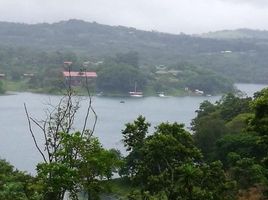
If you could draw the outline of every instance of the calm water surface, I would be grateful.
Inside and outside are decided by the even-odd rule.
[[[220,98],[220,96],[212,97],[168,97],[164,98],[154,97],[149,97],[137,99],[129,98],[124,99],[120,98],[115,98],[93,97],[93,104],[98,116],[98,122],[96,128],[95,134],[100,140],[104,147],[109,148],[116,148],[125,151],[121,142],[121,131],[124,127],[124,123],[131,122],[140,115],[144,115],[153,127],[157,125],[161,122],[177,122],[184,123],[187,128],[190,124],[190,122],[195,116],[195,112],[198,108],[200,103],[206,100],[214,102]],[[26,93],[18,93],[13,95],[0,96],[0,157],[8,160],[19,169],[34,173],[36,163],[42,160],[35,148],[27,126],[28,125],[23,106],[24,101],[26,103],[29,111],[35,118],[40,119],[44,118],[44,113],[49,103],[56,104],[60,97],[54,96]],[[235,84],[239,89],[245,92],[250,96],[255,92],[265,87],[265,85],[251,84]],[[84,102],[81,107],[78,119],[83,119],[83,108],[87,108]],[[77,129],[82,128],[79,122],[75,125]],[[39,141],[42,144],[41,135],[38,135]],[[126,103],[119,103],[122,99]]]

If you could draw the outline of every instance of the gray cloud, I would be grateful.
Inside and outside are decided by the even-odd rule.
[[[253,1],[247,0],[97,0],[43,0],[0,0],[0,20],[5,21],[24,22],[28,23],[53,22],[74,18],[81,19],[88,21],[96,21],[105,24],[130,26],[147,30],[156,30],[164,32],[178,33],[182,32],[189,33],[197,33],[225,29],[231,29],[247,27],[257,29],[268,29],[268,6],[259,6],[268,4],[265,0],[257,0]]]

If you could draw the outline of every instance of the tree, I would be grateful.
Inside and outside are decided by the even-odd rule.
[[[214,115],[211,115],[200,118],[197,123],[197,120],[194,129],[196,130],[193,136],[196,144],[202,151],[206,159],[211,161],[216,159],[215,158],[216,142],[224,135],[228,133],[228,130],[225,125],[223,120],[219,119]]]
[[[64,158],[60,161],[48,164],[44,163],[38,165],[39,175],[42,175],[41,180],[45,180],[44,185],[60,190],[65,187],[70,192],[70,196],[74,199],[77,199],[77,194],[79,191],[86,192],[88,200],[93,199],[98,199],[100,194],[104,189],[101,184],[102,179],[110,179],[120,164],[120,161],[117,155],[112,151],[106,150],[102,147],[97,138],[93,137],[89,138],[87,134],[82,136],[80,132],[76,132],[74,133],[61,133],[60,136],[62,138],[61,145],[62,146],[57,153],[59,157]],[[53,176],[49,179],[45,178],[53,171]]]
[[[233,162],[230,162],[228,155],[235,153],[237,155],[242,158],[251,158],[249,157],[259,158],[263,155],[260,151],[260,147],[257,144],[260,138],[259,136],[247,133],[241,133],[239,134],[228,134],[219,139],[216,144],[216,149],[214,150],[216,155],[216,158],[220,160],[224,163],[225,167],[231,167],[233,164]]]
[[[221,118],[225,121],[229,121],[235,117],[236,116],[243,113],[247,113],[251,112],[250,104],[251,98],[240,98],[231,93],[228,94],[223,96],[219,102],[218,103],[220,111]]]
[[[155,194],[159,192],[159,191],[163,191],[168,198],[169,199],[175,198],[179,194],[176,187],[179,176],[178,169],[183,163],[194,162],[198,162],[199,159],[201,159],[201,154],[199,150],[193,145],[193,141],[189,133],[184,130],[182,125],[175,123],[174,124],[162,123],[156,128],[156,132],[151,136],[147,137],[143,147],[142,148],[142,164],[137,176],[141,182],[143,182],[145,191],[148,190],[151,194]]]
[[[255,92],[254,99],[251,104],[252,107],[254,112],[254,115],[249,122],[248,132],[253,132],[259,136],[261,138],[257,141],[257,145],[260,149],[259,153],[262,157],[261,161],[264,166],[268,168],[268,124],[267,126],[268,120],[268,102],[267,104],[268,98],[268,88],[266,88],[256,93]]]
[[[30,132],[36,147],[43,159],[43,162],[38,164],[37,168],[38,178],[42,184],[43,196],[44,200],[51,200],[49,199],[59,200],[63,199],[66,191],[68,191],[71,198],[74,199],[78,199],[77,194],[81,189],[88,192],[88,199],[96,199],[99,194],[100,181],[102,177],[110,178],[119,161],[117,156],[112,152],[103,149],[97,139],[93,137],[95,127],[97,120],[97,116],[92,106],[92,102],[90,94],[88,89],[88,106],[85,111],[84,123],[81,130],[73,133],[73,125],[76,119],[76,114],[80,105],[80,101],[78,97],[75,97],[70,84],[67,90],[67,94],[63,96],[58,105],[52,107],[52,110],[47,110],[47,118],[43,120],[39,121],[31,117],[28,112],[26,105],[25,106],[25,111],[27,116]],[[44,139],[44,143],[42,148],[37,142],[32,126],[34,123],[42,132]],[[93,125],[91,129],[86,128],[90,114],[93,114]]]
[[[128,123],[125,125],[126,127],[122,132],[123,136],[123,140],[124,144],[127,149],[127,151],[133,151],[134,149],[138,149],[142,147],[147,133],[148,133],[148,128],[150,127],[150,123],[149,123],[145,121],[145,117],[141,116],[140,116],[132,123]]]
[[[195,112],[197,112],[197,118],[193,119],[191,124],[192,126],[191,128],[194,132],[194,138],[197,145],[202,151],[206,159],[210,160],[221,159],[217,156],[216,149],[216,143],[223,137],[228,134],[239,134],[246,130],[247,128],[248,119],[253,115],[250,114],[251,110],[250,105],[251,98],[239,98],[232,94],[228,94],[220,98],[222,99],[214,104],[207,101],[201,102],[199,109]]]
[[[222,120],[223,124],[227,129],[227,131],[216,139],[214,144],[216,144],[212,150],[214,154],[214,159],[220,159],[223,163],[227,173],[235,180],[237,181],[239,188],[247,190],[259,184],[261,187],[260,193],[264,192],[267,188],[267,154],[268,149],[267,124],[267,102],[268,98],[267,93],[267,88],[256,94],[254,100],[247,98],[239,98],[229,94],[216,104],[215,110],[212,113],[201,111],[202,116],[198,114],[197,118],[194,120],[195,136],[198,142],[202,141],[202,136],[208,140],[214,135],[214,131],[210,132],[204,129],[200,124],[202,125],[202,121],[206,122],[206,117],[215,116],[210,119],[208,124],[213,123],[218,120]],[[208,149],[205,144],[203,148]],[[211,128],[211,125],[210,125],[206,126]]]
[[[97,87],[100,91],[109,92],[121,92],[125,93],[134,90],[135,83],[137,83],[137,90],[142,90],[145,86],[146,81],[144,75],[137,69],[132,66],[122,63],[112,63],[108,66],[103,66],[98,73],[97,83]]]
[[[138,52],[132,51],[130,51],[130,52],[122,54],[122,53],[116,55],[115,61],[118,63],[122,63],[133,66],[133,67],[138,68],[139,64],[139,57]]]
[[[184,130],[183,125],[175,123],[171,124],[167,123],[163,123],[156,127],[155,131],[152,135],[146,136],[148,125],[143,118],[139,117],[134,123],[126,125],[126,129],[121,132],[124,134],[124,141],[126,146],[130,152],[126,157],[129,172],[135,168],[135,173],[129,173],[132,181],[140,187],[140,193],[132,193],[129,199],[183,199],[187,200],[202,199],[232,199],[226,193],[231,191],[232,182],[229,181],[224,173],[220,162],[216,163],[207,164],[203,162],[200,150],[194,145],[194,141],[190,133]],[[135,140],[129,140],[129,138],[135,138]],[[134,143],[128,141],[139,141]]]
[[[70,87],[67,91],[67,95],[63,97],[58,105],[51,110],[47,110],[47,116],[45,120],[39,121],[29,116],[28,111],[25,104],[25,109],[28,121],[29,127],[30,132],[36,147],[43,159],[43,163],[38,164],[37,168],[38,176],[43,182],[43,191],[44,199],[52,199],[59,200],[64,198],[64,195],[67,190],[72,194],[76,194],[76,181],[73,181],[78,170],[72,165],[72,161],[76,159],[75,151],[71,151],[72,156],[69,155],[67,151],[65,155],[61,153],[64,149],[63,142],[62,144],[63,139],[62,135],[71,133],[73,124],[75,119],[75,115],[79,107],[79,100],[74,100],[73,93]],[[42,132],[44,139],[44,147],[40,147],[36,140],[34,131],[33,133],[32,123],[34,123]],[[82,132],[83,136],[87,132],[84,125]],[[90,102],[86,116],[88,116],[89,110],[92,107]],[[68,159],[71,157],[71,160]]]
[[[205,94],[211,94],[224,93],[228,92],[233,91],[233,89],[232,82],[228,79],[224,77],[220,76],[213,72],[208,70],[203,70],[205,69],[201,70],[203,71],[197,70],[197,72],[192,75],[189,75],[185,81],[184,83],[186,87],[188,87],[193,90],[196,89],[197,89],[201,90],[205,92]]]
[[[268,88],[264,88],[261,92],[255,94],[255,98],[251,104],[254,110],[254,113],[255,115],[251,122],[252,129],[262,136],[268,135],[268,94]]]
[[[258,148],[258,162],[253,164],[259,164],[261,168],[267,169],[268,167],[268,124],[267,126],[268,120],[268,88],[266,88],[262,90],[261,91],[254,94],[254,99],[251,104],[252,107],[254,112],[254,116],[251,119],[249,123],[248,131],[253,134],[258,134],[259,138],[256,143],[256,145]],[[262,173],[263,177],[262,176],[262,180],[264,179],[267,181],[261,181],[263,182],[261,183],[265,185],[266,193],[267,193],[268,179],[268,171],[264,170],[265,173]],[[255,161],[254,157],[252,159]],[[266,195],[267,198],[267,194]]]
[[[140,116],[132,123],[127,123],[125,126],[127,127],[123,130],[122,130],[124,146],[126,147],[126,150],[130,152],[128,156],[125,159],[125,165],[123,169],[122,168],[120,174],[123,174],[128,175],[132,177],[136,175],[136,174],[139,169],[141,158],[141,149],[143,146],[146,136],[147,133],[150,126],[150,123],[146,122],[145,117],[141,116]]]
[[[249,120],[255,115],[252,113],[243,113],[236,116],[228,122],[226,124],[227,129],[233,134],[238,134],[246,132],[246,129],[247,131]]]
[[[238,183],[240,188],[245,189],[247,189],[255,185],[260,184],[267,184],[268,181],[267,176],[267,169],[256,161],[254,158],[242,157],[238,157],[238,158],[233,164],[230,169],[230,174]]]
[[[198,110],[196,111],[197,115],[198,118],[209,115],[210,114],[216,111],[217,107],[217,106],[206,100],[205,101],[201,103]],[[194,123],[194,120],[198,119],[196,117],[193,121]]]
[[[39,186],[35,179],[31,176],[23,172],[13,169],[15,168],[6,161],[1,159],[0,162],[0,199],[11,200],[38,200],[40,199]]]

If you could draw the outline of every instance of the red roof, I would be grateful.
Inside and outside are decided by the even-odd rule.
[[[85,77],[96,78],[97,76],[96,72],[81,72],[69,71],[71,72],[67,71],[63,71],[63,76],[66,77]]]

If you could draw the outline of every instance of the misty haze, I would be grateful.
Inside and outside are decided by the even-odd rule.
[[[79,0],[75,2],[68,0],[48,1],[34,0],[0,0],[0,200],[120,200],[180,200],[268,200],[268,65],[268,2],[264,0],[165,0],[137,1],[131,0]]]

